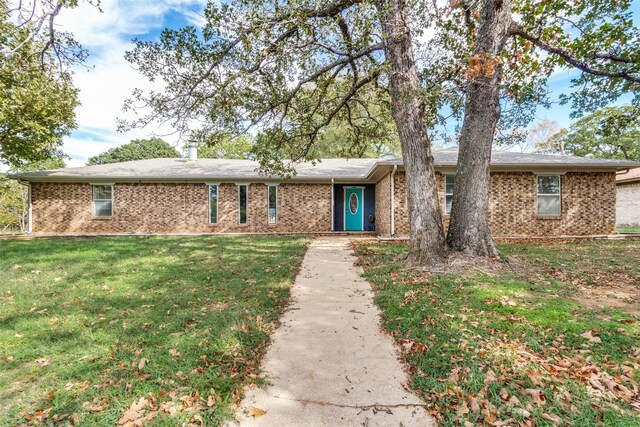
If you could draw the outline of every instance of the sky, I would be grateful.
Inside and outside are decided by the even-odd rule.
[[[156,134],[172,144],[178,143],[170,128],[155,126],[123,133],[117,132],[117,119],[127,117],[122,110],[125,99],[129,97],[135,88],[154,88],[153,84],[145,80],[124,58],[125,51],[133,49],[133,38],[156,39],[164,27],[178,28],[188,24],[201,24],[201,13],[207,0],[101,0],[102,14],[97,8],[85,3],[75,9],[63,9],[57,22],[60,28],[73,33],[75,37],[90,54],[88,61],[82,66],[75,67],[74,84],[79,88],[81,105],[76,109],[76,119],[78,126],[71,136],[65,138],[63,150],[72,159],[67,161],[67,166],[83,166],[88,158],[114,147],[127,143],[132,139],[149,137]]]
[[[202,25],[201,13],[207,0],[102,0],[101,6],[102,14],[97,8],[85,3],[75,9],[63,9],[57,22],[61,29],[72,32],[77,40],[88,50],[90,55],[86,64],[75,68],[74,84],[80,89],[80,106],[76,109],[77,128],[71,136],[65,138],[63,150],[71,159],[67,161],[67,166],[83,166],[89,157],[126,143],[132,139],[159,136],[173,144],[178,144],[177,138],[170,128],[154,125],[121,133],[117,131],[117,119],[129,117],[122,110],[125,99],[130,96],[134,88],[161,88],[145,80],[124,58],[125,51],[133,49],[132,39],[156,39],[164,28],[179,28],[187,24]],[[570,106],[561,106],[556,103],[550,109],[538,108],[536,115],[537,120],[549,119],[557,121],[562,128],[571,125]],[[559,71],[551,77],[549,86],[552,96],[557,96],[568,88],[575,71]]]

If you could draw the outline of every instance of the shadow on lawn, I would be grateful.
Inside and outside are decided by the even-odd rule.
[[[0,401],[11,402],[8,407],[0,405],[0,421],[11,423],[23,421],[18,412],[53,406],[58,414],[82,413],[86,423],[114,423],[134,398],[150,393],[168,400],[195,393],[205,400],[214,388],[216,404],[203,416],[210,421],[219,421],[243,385],[252,381],[271,330],[287,302],[289,286],[304,253],[305,238],[207,237],[144,237],[43,239],[3,242],[0,251],[0,295],[11,300],[0,311]],[[95,399],[106,399],[107,409],[93,412],[82,407]],[[16,388],[4,386],[17,381],[24,385]]]

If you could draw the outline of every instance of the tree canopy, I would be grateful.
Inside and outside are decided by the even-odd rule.
[[[640,109],[636,106],[627,105],[618,107],[614,106],[604,108],[582,118],[571,125],[569,131],[562,139],[567,152],[577,156],[583,156],[613,159],[640,161]]]
[[[148,139],[137,139],[118,147],[112,148],[100,154],[89,158],[88,165],[95,165],[156,158],[174,158],[181,157],[180,153],[172,146],[160,138],[152,138]]]
[[[77,43],[72,34],[61,31],[54,21],[62,9],[78,7],[80,0],[61,1],[47,0],[17,1],[0,0],[0,162],[15,166],[59,156],[63,137],[70,134],[76,126],[74,110],[78,103],[78,90],[73,86],[70,69],[70,65],[81,63],[87,58],[87,52]],[[99,0],[88,0],[90,4],[99,5]]]
[[[6,1],[0,0],[0,51],[0,161],[15,167],[28,162],[37,162],[57,155],[62,145],[62,138],[70,133],[76,127],[74,109],[78,105],[77,90],[73,87],[70,74],[54,62],[54,56],[46,49],[46,42],[32,33],[32,25],[28,23],[21,27],[12,20],[9,5]]]

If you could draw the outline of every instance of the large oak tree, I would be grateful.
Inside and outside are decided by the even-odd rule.
[[[460,3],[467,30],[470,51],[463,74],[467,79],[465,86],[466,99],[451,217],[447,239],[451,249],[473,255],[496,256],[498,252],[488,226],[489,170],[492,145],[501,115],[501,94],[524,101],[528,98],[539,99],[551,72],[559,68],[575,68],[581,72],[572,85],[577,89],[563,98],[563,102],[572,102],[574,116],[617,99],[622,95],[631,93],[639,102],[640,94],[636,87],[640,81],[640,31],[634,24],[629,1],[569,2],[562,0],[536,1],[482,0],[476,3]],[[464,39],[459,32],[445,31],[445,38]]]

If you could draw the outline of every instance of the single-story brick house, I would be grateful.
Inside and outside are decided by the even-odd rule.
[[[617,200],[616,205],[617,225],[621,227],[640,227],[640,169],[632,169],[625,173],[619,173],[616,177]]]
[[[37,233],[202,233],[229,232],[322,233],[336,231],[374,231],[379,235],[400,236],[409,234],[409,226],[404,167],[401,159],[326,159],[316,164],[304,163],[296,166],[297,174],[289,179],[260,175],[257,162],[245,160],[199,159],[194,155],[192,160],[181,158],[144,160],[20,174],[12,176],[30,186],[30,230]],[[495,236],[530,236],[593,235],[614,233],[616,225],[616,172],[640,167],[640,163],[495,151],[492,157],[490,199],[490,226]],[[456,169],[457,150],[434,151],[439,192],[445,225],[448,220]]]

